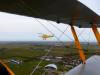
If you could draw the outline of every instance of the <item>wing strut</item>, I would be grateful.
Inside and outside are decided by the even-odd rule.
[[[76,45],[81,59],[83,63],[84,65],[85,63],[85,59],[86,61],[85,56],[85,55],[82,48],[78,38],[75,30],[73,26],[71,24],[71,29],[75,42]]]
[[[11,69],[1,61],[0,62],[0,75],[15,75]]]
[[[99,32],[97,28],[97,26],[98,25],[94,24],[92,25],[92,29],[96,38],[98,42],[99,47],[100,45],[100,36]]]

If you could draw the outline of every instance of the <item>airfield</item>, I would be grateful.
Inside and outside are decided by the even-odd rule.
[[[61,44],[60,46],[60,42],[1,42],[0,45],[0,60],[4,62],[4,63],[8,65],[15,74],[16,75],[30,75],[30,74],[36,66],[40,61],[42,58],[43,60],[44,58],[43,62],[42,62],[37,69],[33,75],[41,75],[44,71],[44,67],[48,64],[52,64],[52,63],[56,64],[58,68],[57,73],[57,75],[62,74],[65,72],[66,72],[73,68],[81,63],[77,50],[77,49],[74,44],[75,43],[70,43],[70,44],[66,46],[66,42],[62,42],[64,43],[63,47]],[[86,57],[87,58],[88,58],[93,55],[98,55],[100,54],[99,47],[95,44],[97,43],[92,43],[89,45],[86,43],[81,43],[84,51],[85,51]],[[45,58],[44,57],[45,53],[49,50],[50,50],[50,52],[46,58],[44,59]],[[14,62],[15,61],[17,62]]]

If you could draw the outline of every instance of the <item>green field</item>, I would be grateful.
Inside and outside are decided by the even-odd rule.
[[[30,75],[30,74],[32,71],[40,61],[39,57],[40,59],[40,57],[45,55],[47,51],[47,49],[51,48],[48,46],[43,45],[39,46],[25,45],[0,45],[0,59],[2,60],[6,60],[8,61],[12,59],[18,60],[22,60],[23,62],[20,64],[15,64],[10,62],[6,62],[6,63],[11,69],[15,74],[16,75]],[[59,56],[66,57],[67,54],[71,54],[72,56],[73,57],[79,59],[78,53],[75,47],[73,46],[71,46],[67,48],[65,47],[52,47],[51,52],[50,51],[49,55],[54,56]],[[99,56],[99,51],[97,47],[89,46],[88,47],[84,46],[83,47],[86,54],[87,58],[94,54],[98,54]],[[33,75],[41,75],[41,72],[42,74],[44,70],[44,66],[45,66],[50,63],[54,63],[53,62],[47,61],[43,61],[39,66],[39,67],[35,72]],[[58,67],[58,71],[66,71],[70,69],[67,69],[67,66],[64,70],[64,66],[62,62],[57,63],[56,64]]]

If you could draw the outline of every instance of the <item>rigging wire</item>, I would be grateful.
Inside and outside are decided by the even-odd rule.
[[[82,34],[85,30],[84,28],[78,35],[78,37],[80,37],[85,41],[89,41],[87,40],[83,37],[81,36]]]
[[[26,3],[22,0],[21,1],[21,5],[25,6],[22,8],[28,8],[26,10],[32,11],[30,12],[33,13],[35,12],[31,9],[33,8],[28,7]],[[44,28],[52,34],[54,35],[47,27],[38,20],[35,18],[34,18],[37,22],[41,24]],[[58,40],[60,38],[58,38],[55,36]],[[19,4],[19,6],[20,6],[20,5]]]
[[[62,33],[59,37],[61,37],[63,34],[69,38],[69,39],[73,41],[73,39],[66,34],[65,34],[65,30],[66,32],[68,28],[68,25],[67,28],[63,31],[56,26],[52,23],[48,21],[47,22],[54,27],[59,31]]]
[[[89,49],[90,43],[90,37],[91,39],[90,35],[91,29],[89,29],[89,33],[88,42],[88,46],[87,51]]]
[[[87,41],[87,45],[88,43],[87,48],[83,49],[86,50],[90,49],[89,48],[90,36],[91,29],[90,31],[90,28],[88,33],[89,37],[86,39],[88,40],[84,39],[85,38],[81,36],[82,39],[85,41]],[[80,35],[77,36],[80,37],[78,36],[82,35],[83,31],[84,33],[84,28],[80,34],[79,32]]]
[[[35,18],[34,19],[38,22],[48,31],[55,36],[56,39],[60,41],[62,44],[62,47],[64,45],[62,41],[61,42],[60,39],[56,37],[47,27],[38,20]],[[40,61],[33,70],[30,74],[31,75],[35,74],[34,73],[42,62],[44,61],[42,60],[40,60]],[[45,55],[47,56],[49,53],[49,52]],[[22,2],[22,4],[23,4],[23,3]],[[52,48],[53,48],[53,47],[52,46]],[[51,52],[51,49],[50,50]],[[45,58],[44,59],[45,61]]]
[[[31,7],[27,6],[27,4],[22,0],[21,0],[21,4],[25,7],[23,8],[28,8],[25,10],[28,10],[32,12],[33,13],[35,13],[37,11],[33,11],[33,9]],[[58,30],[63,33],[63,31],[58,28],[53,24],[49,22],[49,24],[50,24],[56,28]],[[73,39],[66,34],[64,32],[65,36],[67,36],[70,40],[75,41]],[[62,33],[61,37],[63,35]],[[83,39],[86,41],[84,38]],[[20,5],[19,4],[19,6],[20,6]],[[37,13],[38,13],[39,12],[37,12]],[[80,36],[80,35],[79,34],[79,36]]]
[[[38,67],[42,62],[44,60],[41,60],[35,68],[31,73],[30,75],[31,75],[35,72]],[[48,31],[52,33],[49,29],[42,24],[42,26],[48,30]],[[49,53],[49,51],[48,51],[45,56],[47,56]],[[62,33],[64,34],[64,30]],[[56,37],[58,40],[60,39]],[[81,35],[80,33],[78,36]],[[39,20],[38,22],[40,23]],[[90,39],[90,34],[89,37]],[[89,40],[88,41],[89,43]]]
[[[27,4],[22,0],[21,1],[22,5],[26,8],[28,9],[26,10],[30,10],[33,14],[34,13],[33,9],[31,7],[27,6]],[[62,32],[62,30],[60,30],[60,29],[56,27],[58,30]],[[72,41],[74,40],[69,37],[69,36],[65,35],[72,40]],[[58,40],[60,39],[56,37]],[[45,25],[44,28],[46,28]],[[49,32],[51,32],[50,30]],[[36,18],[35,17],[35,19],[36,19]],[[43,24],[42,23],[42,25],[43,25]],[[53,25],[53,24],[52,23],[52,25]],[[48,30],[48,29],[47,28],[47,30]],[[86,41],[86,40],[85,39],[85,41]]]
[[[63,31],[59,37],[59,39],[62,37],[67,30],[67,26],[66,29]]]
[[[40,22],[40,26],[41,25],[49,32],[53,35],[54,35],[56,39],[62,43],[62,46],[65,44],[52,32],[42,23],[38,20],[39,19],[34,18],[39,24]]]
[[[35,18],[34,19],[38,22],[48,31],[55,36],[55,37],[62,45],[63,46],[64,45],[62,41],[51,32],[45,25]],[[45,58],[42,60],[40,60],[40,61],[33,70],[30,74],[31,75],[33,75],[35,71],[36,71],[39,66],[43,61]],[[30,10],[33,14],[32,8],[29,7],[26,7],[26,3],[22,0],[20,1],[24,3],[21,3],[27,8],[29,9],[27,10]],[[49,53],[49,50],[45,55],[46,57]],[[72,48],[75,49],[77,48]],[[51,52],[51,49],[50,50]]]
[[[84,33],[85,29],[83,29],[78,35],[78,37],[80,37],[85,41],[89,42],[90,34],[90,30],[89,33],[89,38],[87,40],[82,36],[80,36]]]
[[[36,18],[34,18],[39,24],[40,22],[40,26],[41,25],[48,31],[53,35],[55,36],[56,39],[59,40],[63,45],[65,44],[61,41],[60,40],[57,36],[56,37],[55,34],[54,34],[42,23]],[[23,8],[28,8],[26,9],[32,13],[34,13],[33,9],[30,7],[28,7],[26,3],[22,0],[21,0],[21,4],[25,7]]]
[[[90,43],[90,37],[91,39],[90,35],[91,29],[89,29],[89,32],[88,43]]]
[[[41,25],[48,31],[55,36],[56,39],[60,42],[63,47],[64,45],[64,43],[56,36],[48,29],[45,25],[38,20],[39,19],[34,18],[39,24],[40,22],[40,26]],[[41,60],[35,68],[31,73],[30,75],[34,74],[34,73],[39,65],[40,65],[40,62],[41,64],[43,60]],[[53,48],[53,47],[52,46],[52,48]]]
[[[22,0],[21,0],[22,4],[28,9],[26,10],[30,10],[32,14],[33,13],[34,13],[33,9],[31,7],[27,6],[27,4]],[[35,18],[33,18],[37,20],[37,22],[38,22],[48,31],[52,34],[53,34],[45,25]],[[62,45],[63,47],[64,45],[64,44],[59,38],[55,36],[55,37]],[[72,48],[75,49],[77,48]]]
[[[33,75],[39,66],[43,61],[44,60],[45,60],[47,56],[48,56],[51,51],[53,47],[54,46],[50,47],[51,48],[47,51],[49,52],[46,52],[45,56],[44,54],[44,59],[41,59],[34,69],[32,71],[30,74],[31,75]],[[22,5],[24,5],[25,9],[26,8],[23,1],[21,0]],[[24,7],[20,7],[22,8]],[[20,6],[20,5],[19,4],[19,6]]]
[[[41,25],[48,31],[55,36],[55,37],[61,44],[63,47],[65,45],[64,42],[63,42],[56,36],[48,29],[45,25],[38,20],[39,19],[33,18],[37,20],[36,21],[40,23],[40,25]],[[70,48],[73,49],[77,49],[75,48]]]
[[[35,74],[34,73],[42,62],[44,61],[51,51],[53,47],[51,47],[44,56],[44,59],[41,59],[40,61],[33,70],[30,74],[31,75]]]
[[[59,36],[59,40],[63,35],[63,34],[69,38],[71,40],[72,40],[66,33],[65,35],[65,30],[66,32],[67,28],[63,31],[61,30],[56,26],[48,21],[46,21],[54,27],[61,32],[63,33]],[[83,39],[85,38],[81,36],[84,31],[84,28],[78,35],[78,37],[81,37],[84,41],[88,41],[85,39]]]

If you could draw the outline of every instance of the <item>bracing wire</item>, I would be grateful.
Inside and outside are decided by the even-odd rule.
[[[84,31],[84,28],[78,35],[78,37],[80,37],[85,41],[89,41],[87,40],[83,37],[81,36]]]
[[[60,41],[60,39],[53,34],[46,26],[37,19],[35,17],[35,19],[39,24],[40,22],[40,26],[41,25],[48,31],[55,36],[55,38],[61,42],[62,46],[64,45],[62,41]],[[37,68],[42,62],[44,60],[41,60],[35,68],[30,74],[31,75],[33,75]],[[53,47],[52,46],[52,48],[53,48]]]
[[[78,35],[78,37],[84,32],[84,28]]]
[[[67,28],[63,31],[56,26],[52,23],[48,21],[47,22],[54,27],[59,31],[62,33],[59,37],[61,37],[63,34],[71,40],[73,41],[73,39],[66,34],[65,35],[65,31],[67,31],[68,25]]]
[[[45,29],[55,36],[55,38],[61,42],[63,47],[63,45],[64,45],[62,41],[60,41],[60,39],[53,34],[47,27],[38,20],[35,18],[34,18],[37,22],[41,24]],[[40,61],[32,71],[30,74],[31,75],[35,74],[34,73],[42,62],[44,61],[42,60],[40,60]],[[49,52],[45,55],[47,56],[49,53]],[[25,4],[23,1],[22,5],[24,3]],[[30,10],[31,10],[31,9],[30,8]],[[51,49],[50,50],[51,52]],[[45,59],[45,58],[44,57],[44,59]]]
[[[51,32],[45,25],[35,18],[34,18],[37,22],[41,24],[45,29],[55,36],[56,39],[61,42],[62,45],[64,45],[62,41]],[[32,71],[30,74],[31,75],[33,75],[35,71],[36,71],[39,66],[43,61],[45,58],[41,60],[40,61]],[[26,7],[24,8],[28,8],[25,10],[28,10],[32,12],[33,13],[34,13],[33,9],[27,6],[25,2],[22,0],[21,0],[22,4]],[[51,49],[50,48],[50,52],[49,50],[45,55],[46,56],[50,53]],[[64,33],[64,32],[60,30],[60,31]]]
[[[62,42],[63,46],[64,45],[62,41],[60,41],[60,39],[56,36],[54,35],[56,34],[54,34],[42,23],[38,20],[36,19],[38,18],[33,18],[39,23],[48,31],[53,35],[55,36],[55,38],[61,42]],[[26,7],[27,9],[28,10],[32,12],[30,13],[34,13],[33,9],[27,6],[27,4],[22,0],[21,1],[21,2],[25,9]]]
[[[89,49],[90,43],[90,39],[91,39],[90,35],[91,29],[89,29],[89,33],[88,42],[88,46],[87,51]]]
[[[45,52],[47,53],[43,56],[45,56],[43,60],[42,58],[40,61],[32,71],[30,74],[31,75],[33,75],[39,66],[43,61],[44,60],[45,60],[47,56],[48,56],[51,51],[53,47],[49,47],[51,48],[47,51],[49,52]],[[25,6],[23,1],[21,1],[22,5],[24,5]],[[22,6],[21,8],[23,8]],[[27,8],[26,6],[25,8]]]
[[[41,25],[49,32],[53,35],[54,35],[57,40],[62,43],[62,47],[64,44],[53,32],[48,29],[50,28],[48,28],[42,23],[38,20],[39,19],[34,18],[39,24],[40,22],[40,26]]]
[[[66,28],[61,34],[59,37],[59,40],[67,30],[67,26]]]
[[[81,38],[85,41],[87,41],[87,48],[84,49],[87,50],[89,49],[90,39],[91,38],[90,35],[91,29],[89,29],[88,36],[90,36],[86,39],[88,40],[84,39],[85,38],[81,36]],[[84,31],[84,30],[83,28],[82,32],[79,33],[78,38],[81,34],[82,36],[82,34]]]
[[[26,8],[28,8],[26,9],[32,12],[33,13],[35,12],[31,9],[33,8],[28,7],[26,3],[22,0],[21,1],[22,5]],[[52,34],[54,35],[47,27],[38,20],[35,18],[33,19],[35,19],[48,31]],[[64,43],[61,41],[60,40],[59,38],[55,36],[55,38],[61,42]],[[72,40],[72,39],[71,38],[71,40]],[[65,44],[63,44],[63,45],[64,45]]]
[[[82,35],[81,37],[82,33],[86,30],[83,29],[78,35],[78,37],[80,37],[85,41],[87,41],[86,45],[89,41],[90,35],[90,30],[89,33],[89,38],[86,40]],[[84,48],[84,50],[88,50],[89,46],[88,48],[88,44],[86,48]]]
[[[86,40],[82,35],[81,37],[82,33],[86,30],[83,29],[78,35],[78,37],[80,37],[85,41],[89,42],[90,34],[90,30],[89,33],[89,38]]]
[[[37,19],[35,18],[38,23],[39,21],[40,25],[41,25],[48,31],[52,34],[53,34],[46,26]],[[61,44],[63,47],[65,45],[58,37],[54,35],[55,37]],[[71,49],[75,49],[77,48],[73,48]]]
[[[63,33],[59,36],[60,39],[63,35],[63,34],[69,38],[71,40],[73,39],[71,38],[66,34],[65,35],[65,30],[66,32],[67,28],[63,31],[58,28],[58,27],[51,23],[52,22],[46,21],[54,27],[61,32]],[[84,28],[78,35],[78,37],[81,37],[84,41],[88,41],[85,39],[83,39],[85,38],[81,36],[84,31]]]
[[[90,43],[90,37],[91,39],[90,35],[91,29],[89,29],[89,32],[88,43]]]
[[[33,9],[30,7],[28,7],[27,5],[23,0],[21,0],[22,4],[25,6],[27,6],[27,7],[26,7],[27,9],[28,10],[32,12],[33,13],[34,13]],[[35,18],[33,19],[35,19],[48,31],[52,34],[53,34],[47,27],[38,20]],[[63,46],[64,44],[59,38],[55,36],[56,39],[61,43],[62,43]],[[76,49],[75,47],[74,49]]]
[[[45,59],[51,51],[52,47],[51,47],[44,56],[44,59],[41,59],[40,61],[33,70],[30,74],[31,75],[33,75],[35,71],[36,71],[39,66]]]
[[[33,13],[37,11],[33,11],[33,9],[27,6],[27,4],[22,0],[21,1],[21,2],[26,9],[27,7],[27,10],[29,10]],[[53,24],[49,22],[49,24],[50,24],[55,27],[55,28],[61,32],[71,40],[73,41],[73,39],[66,34],[61,30]],[[46,28],[45,25],[44,28]],[[57,36],[56,38],[58,39]],[[50,31],[49,30],[49,32],[50,32]],[[51,33],[52,33],[52,32],[51,31]],[[62,35],[61,34],[61,36],[62,36]]]

